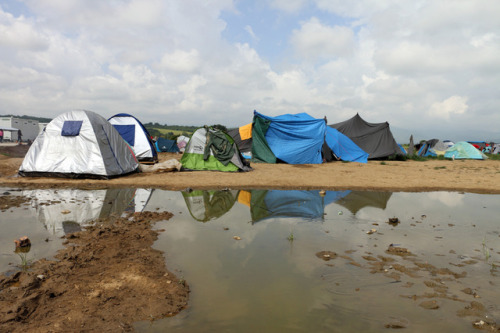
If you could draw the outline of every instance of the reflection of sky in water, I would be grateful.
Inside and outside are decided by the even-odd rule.
[[[422,281],[437,277],[420,271],[421,278],[401,277],[402,282],[394,284],[381,274],[371,274],[365,256],[389,256],[384,251],[391,242],[407,248],[415,255],[413,259],[458,272],[467,271],[467,276],[459,281],[451,280],[446,282],[449,292],[467,301],[474,299],[460,291],[467,287],[477,289],[491,316],[500,318],[497,302],[500,292],[491,288],[491,283],[498,285],[499,278],[490,274],[490,266],[484,261],[483,242],[490,248],[490,260],[499,262],[500,240],[498,228],[498,195],[483,195],[440,192],[424,193],[389,193],[350,191],[321,194],[317,191],[270,191],[271,197],[264,191],[259,191],[252,202],[253,191],[233,191],[230,196],[225,193],[188,193],[195,198],[179,192],[122,189],[116,192],[99,191],[79,192],[50,191],[29,193],[34,199],[29,206],[2,213],[2,226],[0,268],[6,271],[13,260],[13,239],[25,234],[32,238],[37,257],[50,256],[60,245],[60,240],[45,228],[49,216],[54,224],[63,209],[71,210],[62,220],[90,223],[83,210],[92,217],[119,214],[125,211],[172,211],[174,218],[156,224],[155,228],[164,229],[154,247],[164,251],[169,269],[188,281],[191,287],[190,306],[178,316],[149,323],[137,323],[140,332],[166,331],[199,332],[212,331],[265,332],[288,331],[306,332],[357,331],[381,331],[391,316],[408,319],[411,324],[405,331],[416,332],[427,330],[445,332],[474,331],[469,318],[460,318],[455,315],[466,303],[438,299],[442,307],[437,311],[422,310],[415,301],[409,301],[399,295],[432,292]],[[345,257],[326,262],[317,258],[316,253],[323,250],[333,251]],[[301,208],[314,213],[312,218],[298,218],[291,216]],[[401,222],[397,227],[386,223],[389,217],[398,217]],[[413,261],[396,258],[398,263],[409,266]],[[472,259],[477,262],[464,266],[453,266]],[[365,232],[373,228],[378,231],[370,236]],[[401,287],[408,282],[415,283],[411,288]],[[287,239],[292,233],[294,237],[293,243]],[[50,206],[41,203],[54,200]],[[202,222],[192,217],[202,217]],[[239,241],[232,236],[242,237]]]

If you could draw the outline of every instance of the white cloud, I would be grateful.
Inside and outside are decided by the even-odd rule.
[[[161,66],[167,69],[178,72],[185,72],[190,73],[196,71],[200,65],[200,61],[199,52],[194,49],[189,50],[191,51],[175,50],[174,52],[164,55],[161,60]]]
[[[274,0],[271,2],[271,6],[278,9],[291,13],[299,11],[307,2],[307,0]]]
[[[9,49],[31,51],[42,51],[48,48],[48,42],[47,37],[32,27],[33,23],[23,17],[15,18],[10,14],[0,10],[0,45],[3,51],[1,52],[5,52]]]
[[[429,116],[433,117],[442,118],[448,120],[453,115],[460,115],[465,113],[468,109],[467,101],[467,97],[457,96],[452,96],[441,102],[437,102],[432,104],[428,112]]]
[[[292,31],[291,42],[294,48],[299,55],[307,59],[327,58],[343,56],[348,56],[352,54],[354,45],[354,33],[350,28],[342,26],[330,26],[322,24],[317,18],[311,18],[310,20],[301,24],[301,29]]]
[[[258,41],[259,39],[255,34],[251,26],[250,25],[246,25],[244,28],[252,38],[253,40]]]

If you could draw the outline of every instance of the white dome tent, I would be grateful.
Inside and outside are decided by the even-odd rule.
[[[52,120],[38,136],[28,151],[19,170],[20,176],[51,176],[75,178],[110,178],[125,175],[137,171],[139,165],[131,149],[112,125],[103,117],[91,111],[77,110],[62,114]]]

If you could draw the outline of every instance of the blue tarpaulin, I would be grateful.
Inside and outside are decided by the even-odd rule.
[[[280,160],[289,164],[319,164],[323,162],[322,152],[322,148],[325,141],[332,151],[341,159],[345,161],[353,161],[367,163],[368,154],[360,148],[346,136],[342,134],[335,129],[328,127],[324,119],[316,119],[305,113],[280,115],[276,117],[269,117],[254,111],[254,117],[259,117],[269,121],[269,126],[265,134],[265,138],[269,147],[274,155]]]

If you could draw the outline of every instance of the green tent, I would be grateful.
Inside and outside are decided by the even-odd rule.
[[[232,137],[220,130],[215,128],[205,126],[196,130],[191,137],[185,149],[185,151],[180,161],[184,170],[204,170],[227,171],[248,171],[252,170],[248,162],[242,156]]]
[[[230,210],[233,206],[237,199],[239,191],[237,190],[215,190],[211,191],[201,190],[197,190],[190,192],[181,192],[184,198],[188,209],[192,217],[198,221],[205,222],[219,218]]]

